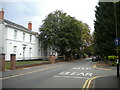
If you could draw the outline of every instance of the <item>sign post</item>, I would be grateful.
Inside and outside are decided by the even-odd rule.
[[[114,9],[115,21],[115,29],[116,37],[115,41],[116,47],[117,59],[117,77],[119,77],[119,59],[118,54],[119,56],[118,51],[118,47],[120,44],[120,39],[118,37],[118,31],[117,24],[117,20],[116,7],[116,2],[112,2],[114,3]]]
[[[113,41],[115,41],[116,48],[117,58],[117,63],[116,61],[117,65],[117,77],[119,77],[119,58],[118,47],[120,44],[120,39],[118,38],[117,38]]]
[[[118,46],[120,45],[120,39],[118,38],[117,38],[113,41],[115,41],[115,45]]]

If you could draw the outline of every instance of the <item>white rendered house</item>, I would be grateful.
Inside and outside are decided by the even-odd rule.
[[[12,22],[5,19],[4,18],[4,13],[3,8],[0,12],[0,53],[4,53],[6,57],[6,60],[10,60],[10,54],[16,54],[16,58],[17,60],[32,59],[37,58],[41,56],[41,51],[39,45],[40,47],[39,42],[38,33],[32,31],[32,24],[30,21],[28,24],[28,28],[25,28],[25,27]]]

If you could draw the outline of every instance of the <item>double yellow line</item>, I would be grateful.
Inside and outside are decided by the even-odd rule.
[[[104,76],[100,76],[92,77],[86,80],[82,88],[82,90],[88,90],[86,89],[90,88],[91,83],[94,79],[102,77],[112,76],[110,75],[102,75]],[[105,70],[112,70],[110,69],[105,68],[101,68],[97,67],[97,65],[96,63],[93,67],[93,68]],[[106,65],[104,64],[100,64],[101,65]],[[98,65],[99,65],[99,64],[98,64]]]
[[[91,83],[94,79],[102,77],[112,76],[110,75],[104,75],[102,76],[98,76],[87,79],[84,84],[82,88],[82,90],[88,90],[88,88],[90,88]]]

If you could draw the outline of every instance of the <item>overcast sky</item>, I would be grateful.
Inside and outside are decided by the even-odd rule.
[[[27,23],[30,21],[32,21],[33,25],[33,31],[38,31],[38,29],[42,24],[42,20],[44,20],[47,15],[52,12],[56,10],[61,10],[71,16],[74,17],[79,20],[83,21],[83,22],[88,24],[91,29],[91,32],[93,32],[94,28],[94,21],[92,20],[95,20],[95,11],[94,13],[95,8],[96,4],[97,6],[98,0],[3,0],[5,1],[1,1],[0,3],[2,3],[2,7],[0,7],[0,9],[3,8],[4,8],[5,14],[5,19],[12,21],[16,23],[24,26],[27,27]]]

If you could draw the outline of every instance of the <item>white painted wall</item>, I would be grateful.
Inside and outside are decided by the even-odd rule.
[[[39,37],[34,34],[27,32],[26,32],[22,30],[17,29],[7,26],[4,25],[8,25],[6,23],[4,24],[0,24],[0,53],[5,53],[6,55],[6,61],[9,61],[10,59],[10,54],[14,54],[14,52],[16,55],[17,60],[21,60],[23,59],[23,55],[26,59],[35,58],[39,58],[37,57],[43,58],[43,59],[47,57],[47,59],[50,54],[51,56],[52,50],[50,48],[42,46],[39,40]],[[15,40],[14,37],[14,30],[17,30],[17,37]],[[25,49],[24,56],[23,54],[23,47],[27,47]],[[23,33],[25,33],[25,39],[23,42]],[[14,51],[14,46],[16,46],[16,51],[15,53]],[[31,43],[30,41],[30,35],[32,35]],[[31,47],[31,51],[30,49]],[[55,55],[57,55],[56,53]],[[45,48],[47,49],[44,49]]]
[[[6,53],[6,29],[4,25],[4,23],[3,25],[1,21],[0,26],[0,53]]]
[[[6,49],[6,60],[10,60],[10,54],[11,54],[15,53],[16,55],[17,60],[19,60],[23,59],[23,47],[26,47],[24,53],[25,53],[24,56],[26,59],[29,58],[38,57],[38,47],[39,43],[38,45],[38,39],[36,35],[26,32],[24,32],[25,34],[25,41],[23,41],[23,31],[16,29],[8,27],[7,28],[7,36],[6,40],[7,44]],[[15,40],[14,37],[14,30],[17,30],[17,37]],[[14,46],[18,47],[16,48],[16,52],[14,52]],[[30,43],[30,35],[32,35],[32,39]],[[31,47],[31,51],[30,49]],[[25,45],[27,46],[24,46]]]

